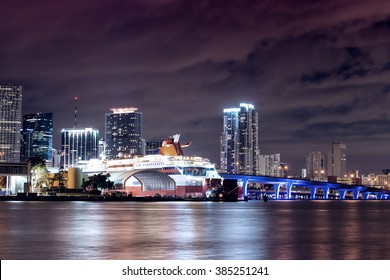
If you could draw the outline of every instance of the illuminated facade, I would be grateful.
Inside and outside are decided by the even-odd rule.
[[[325,180],[324,159],[324,155],[319,151],[315,151],[317,152],[311,152],[306,154],[306,175],[308,179],[318,181],[323,181]]]
[[[22,121],[22,86],[6,85],[0,85],[0,162],[6,162],[15,163],[20,161],[20,133]]]
[[[259,161],[260,151],[258,145],[258,115],[252,104],[241,103],[239,108],[224,109],[224,115],[223,120],[224,124],[223,131],[221,138],[220,165],[221,172],[225,173],[248,174],[259,174]]]
[[[150,155],[157,154],[162,145],[163,140],[147,140],[145,146],[145,153],[146,155]]]
[[[112,113],[107,113],[105,116],[105,129],[106,151],[107,159],[124,158],[134,155],[143,155],[145,147],[142,137],[142,113],[136,112],[138,108],[125,108],[111,109]]]
[[[332,142],[328,150],[328,176],[334,176],[339,178],[344,177],[345,177],[347,173],[346,162],[346,144],[344,144],[340,142]]]
[[[165,196],[196,197],[207,196],[206,192],[221,182],[221,178],[216,170],[214,165],[208,159],[200,157],[191,157],[183,155],[183,148],[188,147],[192,142],[183,145],[179,142],[180,134],[175,134],[162,141],[157,149],[153,154],[119,159],[119,158],[100,161],[81,162],[78,167],[82,169],[84,173],[108,173],[111,175],[110,180],[113,181],[116,191],[124,192],[133,196],[153,196],[157,194]]]
[[[29,114],[23,116],[23,127],[21,133],[21,156],[20,158],[22,162],[26,160],[31,157],[38,157],[48,162],[52,162],[52,151],[53,129],[53,113],[39,113],[35,114]]]
[[[390,190],[390,174],[377,174],[371,173],[369,174],[365,174],[361,176],[362,184],[362,185],[370,187],[382,188],[385,189]]]
[[[98,159],[99,157],[98,151],[99,139],[99,132],[97,129],[89,128],[81,129],[83,128],[72,128],[70,129],[62,129],[61,136],[61,143],[63,159],[63,164],[64,168],[72,167],[76,166],[79,161],[86,161],[92,159]]]
[[[281,167],[282,163],[281,164],[280,154],[274,154],[270,155],[260,155],[259,166],[259,175],[262,175],[276,177],[282,177],[282,171]]]

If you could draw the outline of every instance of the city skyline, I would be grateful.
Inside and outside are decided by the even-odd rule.
[[[95,127],[104,132],[104,116],[110,108],[136,106],[143,114],[144,139],[152,139],[180,133],[184,142],[192,140],[193,144],[187,149],[187,153],[208,157],[214,162],[219,163],[219,141],[223,125],[222,110],[242,102],[253,104],[259,113],[259,146],[262,154],[279,154],[297,175],[305,165],[305,154],[316,150],[326,153],[329,142],[340,141],[348,145],[347,171],[355,169],[368,173],[388,168],[389,115],[384,105],[389,99],[390,58],[388,33],[390,29],[390,4],[384,1],[323,1],[316,3],[309,1],[260,1],[196,1],[196,3],[176,1],[115,1],[105,2],[79,1],[73,6],[43,0],[37,3],[14,2],[3,5],[4,15],[0,21],[0,33],[5,42],[0,47],[2,62],[0,84],[23,85],[23,114],[54,112],[54,147],[59,148],[60,129],[73,126],[74,114],[73,97],[78,96],[78,121],[81,127]]]

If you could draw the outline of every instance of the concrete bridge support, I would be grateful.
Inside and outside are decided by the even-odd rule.
[[[363,199],[367,200],[370,194],[370,192],[364,192],[363,194],[362,192]]]
[[[353,193],[353,197],[356,201],[359,197],[360,191],[358,190],[354,190]]]
[[[284,185],[286,185],[287,199],[291,199],[291,192],[293,184],[290,182],[288,182]]]
[[[343,200],[345,199],[346,191],[345,189],[339,189],[339,191],[340,199]]]
[[[316,198],[315,196],[317,189],[317,187],[311,187],[310,190],[310,199],[312,200]]]
[[[330,187],[328,186],[324,187],[322,187],[323,191],[323,199],[328,199],[329,195]]]
[[[328,186],[324,187],[320,186],[315,186],[317,187],[311,187],[310,190],[310,199],[313,199],[317,198],[315,197],[317,189],[319,188],[323,190],[323,199],[328,199],[330,187]]]
[[[281,184],[274,184],[275,199],[279,199],[280,187]]]
[[[239,180],[241,181],[242,187],[242,198],[247,197],[248,193],[247,192],[247,188],[248,180],[243,179]]]

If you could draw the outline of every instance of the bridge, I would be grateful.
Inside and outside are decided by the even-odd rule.
[[[390,190],[376,188],[359,185],[347,185],[345,184],[306,180],[302,179],[295,179],[278,177],[230,174],[219,174],[224,179],[237,179],[242,190],[242,198],[247,197],[255,197],[258,199],[266,194],[269,196],[274,196],[275,199],[293,199],[300,196],[310,199],[315,199],[319,198],[324,199],[328,199],[332,198],[337,199],[344,199],[348,198],[355,199],[390,199]],[[255,187],[259,184],[263,184],[263,188]]]

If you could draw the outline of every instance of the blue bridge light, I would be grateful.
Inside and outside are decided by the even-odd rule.
[[[390,199],[390,191],[361,185],[348,185],[339,183],[335,183],[297,179],[277,177],[248,175],[228,174],[220,174],[223,179],[234,179],[238,181],[242,189],[242,197],[238,198],[243,199],[246,197],[256,197],[256,199],[260,199],[260,197],[266,195],[275,199],[295,199],[296,197],[303,196],[309,199],[346,199],[347,197],[353,199],[381,199],[385,200]],[[261,184],[269,187],[266,189],[255,189],[247,187],[254,184]],[[301,192],[303,188],[305,191]]]

